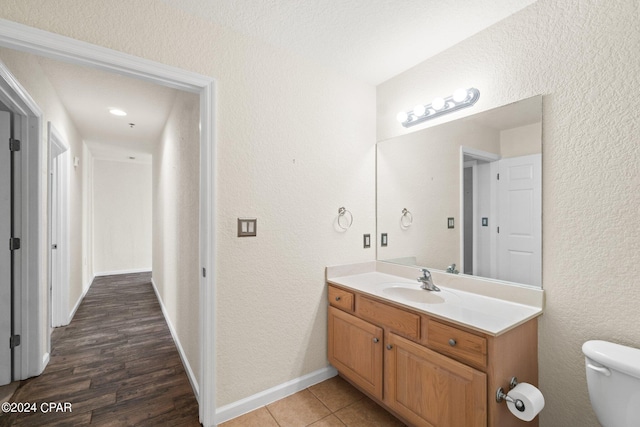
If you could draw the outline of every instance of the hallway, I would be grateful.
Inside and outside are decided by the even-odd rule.
[[[148,425],[199,426],[197,402],[152,287],[150,272],[96,278],[69,326],[55,329],[52,335],[52,346],[50,362],[41,376],[24,381],[10,402],[36,403],[37,412],[0,414],[0,426],[107,425]],[[65,403],[71,403],[71,411],[43,413],[41,406],[43,402],[60,403],[59,409],[64,410]]]

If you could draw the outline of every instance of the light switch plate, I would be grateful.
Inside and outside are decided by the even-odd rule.
[[[371,246],[371,238],[370,234],[364,234],[363,237],[363,247],[366,248],[370,248]]]
[[[453,217],[449,217],[448,220],[448,227],[449,229],[453,229],[454,227],[454,219]]]
[[[386,233],[381,233],[381,247],[387,247],[388,243],[388,234]]]
[[[252,237],[257,236],[257,218],[237,218],[238,237]]]

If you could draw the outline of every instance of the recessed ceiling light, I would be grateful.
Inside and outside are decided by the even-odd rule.
[[[124,111],[116,108],[112,108],[108,110],[112,115],[121,116],[125,116],[128,114]]]

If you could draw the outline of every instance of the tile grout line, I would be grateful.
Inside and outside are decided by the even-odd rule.
[[[341,419],[325,404],[318,397],[309,387],[301,391],[307,390],[324,408],[326,408],[330,413],[318,419],[313,421],[304,427],[307,427],[332,415],[333,415],[344,425]],[[269,414],[279,427],[283,427],[273,413],[269,409],[267,404],[263,407],[268,411]]]
[[[269,410],[268,405],[265,405],[264,407],[267,411],[271,417],[278,426],[278,427],[282,427],[281,425],[276,418],[273,413]]]
[[[323,424],[330,423],[345,427],[349,425],[348,423],[353,417],[360,422],[367,418],[369,413],[373,413],[375,419],[388,421],[390,425],[407,427],[406,424],[398,424],[402,422],[381,405],[360,391],[348,382],[343,383],[339,378],[322,381],[327,383],[331,382],[331,385],[321,387],[315,384],[274,402],[262,406],[254,411],[265,409],[274,426],[279,427],[288,427],[289,416],[285,413],[281,413],[281,409],[286,407],[295,412],[299,409],[306,407],[308,403],[311,407],[315,407],[322,412],[327,411],[316,419],[309,417],[304,425],[309,427],[319,423]],[[308,392],[301,403],[303,407],[292,406],[290,402],[283,406],[274,406],[279,402],[299,393],[303,393]],[[247,424],[241,421],[232,425],[236,426],[243,426]],[[309,399],[309,393],[315,399]],[[374,407],[369,408],[370,404]],[[316,406],[319,401],[320,405]]]
[[[315,423],[331,416],[332,415],[335,417],[344,425],[344,424],[340,418],[336,415],[335,416],[335,412],[330,409],[311,389],[311,387],[308,387],[307,389],[315,399],[319,401],[329,412],[329,414],[307,425],[307,427]]]
[[[320,399],[316,395],[311,389],[311,387],[307,388],[312,395],[323,404],[323,406],[329,410],[330,414],[316,421],[316,422],[328,417],[332,415],[338,419],[342,424],[344,424],[340,418],[335,415],[335,412],[330,408]]]

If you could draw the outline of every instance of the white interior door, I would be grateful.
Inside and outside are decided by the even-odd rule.
[[[9,142],[10,134],[10,113],[0,110],[0,385],[11,383],[12,371],[10,342],[11,330],[11,256],[8,243],[11,237],[11,212],[10,191],[11,175]]]
[[[50,285],[51,319],[51,326],[57,327],[69,324],[69,282],[70,262],[69,205],[70,153],[67,142],[51,122],[48,122],[50,166],[50,218],[49,225],[51,246],[50,251],[50,264],[51,280]]]
[[[497,279],[505,280],[537,286],[541,286],[541,154],[532,155],[505,159],[499,161],[499,168],[500,178],[498,182],[499,218]]]
[[[59,306],[57,303],[59,299],[60,281],[60,262],[58,254],[59,226],[58,228],[59,218],[58,175],[58,157],[54,157],[51,162],[50,179],[50,194],[51,202],[50,223],[51,259],[50,268],[51,272],[50,285],[50,299],[52,308],[50,311],[51,316],[50,323],[51,327],[60,326],[59,322],[60,313],[58,312]]]

